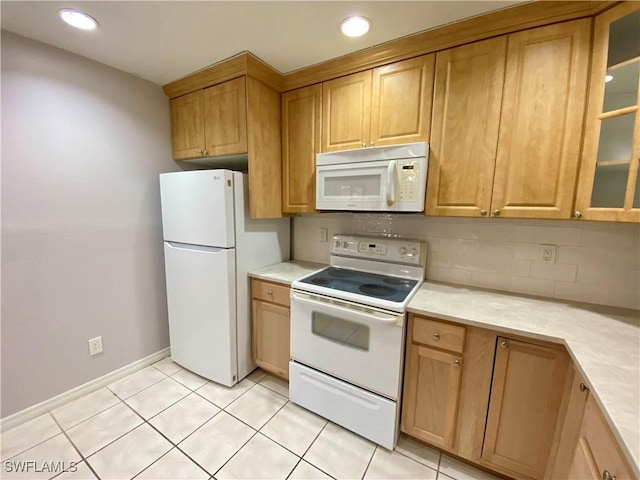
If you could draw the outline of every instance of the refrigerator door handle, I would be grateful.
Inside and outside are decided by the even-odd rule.
[[[213,247],[197,245],[188,244],[173,242],[166,241],[165,244],[170,248],[180,250],[198,251],[202,252],[213,253],[218,253],[230,250],[218,247]]]

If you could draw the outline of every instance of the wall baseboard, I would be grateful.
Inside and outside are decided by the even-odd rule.
[[[126,376],[161,360],[170,355],[170,348],[168,347],[159,351],[111,372],[42,402],[11,415],[4,418],[0,419],[0,432],[13,428],[34,418],[56,408],[114,382]]]

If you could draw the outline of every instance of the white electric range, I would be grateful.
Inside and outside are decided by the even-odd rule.
[[[330,266],[313,274],[293,282],[291,293],[291,333],[290,400],[389,449],[394,449],[399,431],[399,408],[404,351],[404,329],[407,305],[424,280],[427,245],[417,240],[349,235],[335,235],[331,247]]]

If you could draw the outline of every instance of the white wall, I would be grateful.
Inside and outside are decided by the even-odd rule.
[[[427,279],[563,299],[640,309],[640,225],[574,221],[548,221],[500,219],[426,218],[420,215],[346,214],[305,215],[294,218],[293,255],[294,259],[329,263],[329,244],[320,240],[319,228],[326,227],[331,235],[338,233],[354,233],[413,237],[426,240],[428,246]],[[546,265],[541,260],[540,244],[557,245],[556,265]]]
[[[2,417],[9,415],[169,346],[163,262],[158,173],[180,169],[171,159],[169,103],[159,86],[79,56],[6,32],[2,32],[2,345]],[[102,335],[105,353],[90,358],[86,340]]]

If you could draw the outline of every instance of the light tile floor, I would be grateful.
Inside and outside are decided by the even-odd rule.
[[[321,479],[332,478],[460,480],[495,480],[495,477],[403,436],[394,451],[388,451],[288,401],[288,384],[257,370],[231,389],[208,381],[184,369],[166,358],[125,378],[3,433],[1,437],[1,478],[88,479],[259,479]]]

